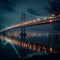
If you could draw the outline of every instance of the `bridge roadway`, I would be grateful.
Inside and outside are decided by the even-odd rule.
[[[51,18],[47,19],[40,20],[40,19],[35,20],[31,20],[27,22],[23,22],[20,24],[14,25],[6,28],[0,31],[1,32],[3,32],[9,30],[18,28],[27,27],[38,25],[40,25],[52,23],[60,21],[60,18]]]

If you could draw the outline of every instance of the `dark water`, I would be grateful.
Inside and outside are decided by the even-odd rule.
[[[45,54],[50,54],[50,52],[46,51],[46,53],[44,52],[44,50],[41,49],[41,51],[39,52],[38,51],[34,51],[33,49],[29,49],[29,47],[26,48],[26,47],[25,48],[23,46],[17,46],[17,45],[13,44],[18,53],[16,53],[16,52],[10,43],[8,43],[6,45],[2,45],[1,39],[0,39],[0,56],[1,56],[1,58],[26,58],[26,57],[32,57],[33,55],[45,55]],[[46,36],[43,37],[42,35],[41,37],[26,37],[26,39],[25,42],[27,42],[27,43],[36,44],[36,45],[38,47],[38,46],[45,46],[48,47],[48,49],[51,47],[57,50],[56,50],[57,52],[60,51],[60,35],[50,35],[46,37]],[[18,41],[21,41],[19,36],[19,38],[15,38],[15,37],[10,37],[12,41],[13,40],[12,38],[14,38],[17,39]],[[5,43],[5,40],[4,43]],[[33,46],[33,45],[32,45]],[[32,47],[33,48],[33,47]],[[37,48],[36,48],[37,49]],[[19,53],[19,54],[18,54]],[[19,56],[20,55],[20,56]]]

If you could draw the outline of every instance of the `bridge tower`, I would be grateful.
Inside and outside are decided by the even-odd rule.
[[[22,27],[21,30],[20,37],[21,35],[21,40],[24,41],[25,41],[26,36],[27,34],[26,35],[26,31],[25,27]],[[25,21],[26,15],[25,13],[22,13],[21,19],[21,23]]]

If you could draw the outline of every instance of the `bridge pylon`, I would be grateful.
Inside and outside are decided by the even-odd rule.
[[[21,29],[20,37],[21,35],[21,40],[24,41],[25,41],[27,33],[26,35],[26,29],[27,28],[23,27]],[[24,13],[22,13],[21,19],[21,23],[24,22],[25,22],[26,14]]]

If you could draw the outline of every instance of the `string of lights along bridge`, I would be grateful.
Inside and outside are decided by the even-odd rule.
[[[16,25],[11,26],[1,30],[0,32],[3,32],[4,31],[13,29],[18,28],[27,27],[31,26],[40,25],[52,23],[56,22],[60,20],[60,16],[52,16],[50,17],[45,17],[42,19],[38,18],[35,20],[26,21]]]

